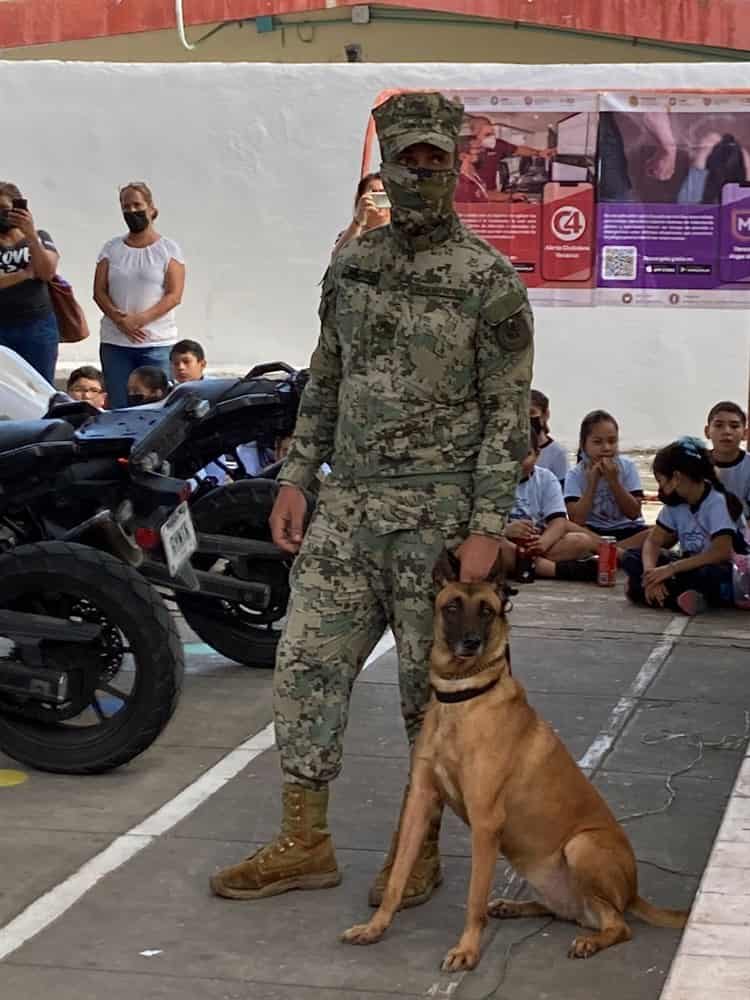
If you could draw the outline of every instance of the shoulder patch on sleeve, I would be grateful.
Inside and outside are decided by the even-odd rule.
[[[530,310],[523,309],[516,314],[511,316],[497,328],[498,341],[503,348],[512,353],[516,353],[526,350],[533,340],[533,329],[530,317]]]

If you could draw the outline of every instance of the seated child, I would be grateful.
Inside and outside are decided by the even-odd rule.
[[[204,349],[197,341],[185,339],[175,344],[170,350],[170,361],[172,373],[175,382],[179,384],[190,381],[202,380],[205,374],[206,360]]]
[[[568,573],[569,564],[595,551],[598,543],[590,533],[576,529],[568,520],[561,487],[554,473],[538,464],[540,450],[537,433],[532,429],[530,435],[530,449],[521,466],[522,477],[517,487],[514,504],[509,516],[502,545],[506,573],[515,574],[519,549],[535,558],[536,574],[540,577],[573,579],[577,577]],[[596,575],[596,561],[592,560],[594,579]]]
[[[145,365],[137,368],[131,372],[127,384],[127,394],[128,406],[132,407],[156,402],[165,398],[170,390],[169,383],[166,375],[162,369],[152,365]]]
[[[710,453],[718,478],[727,490],[737,496],[743,504],[745,516],[750,518],[750,456],[740,445],[747,437],[747,415],[737,403],[722,401],[713,406],[708,415],[705,435],[711,441],[712,449]]]
[[[530,416],[532,428],[536,431],[539,441],[540,453],[537,463],[537,468],[541,467],[546,468],[553,472],[562,485],[565,480],[568,469],[568,460],[566,452],[562,445],[551,437],[549,433],[549,418],[550,414],[549,399],[545,394],[538,390],[532,390],[530,396]]]
[[[664,505],[640,552],[627,551],[622,564],[628,578],[626,594],[633,603],[670,608],[692,615],[711,607],[729,606],[733,601],[732,556],[748,552],[743,532],[746,527],[740,501],[718,480],[710,455],[695,438],[685,437],[663,448],[655,456],[653,468],[659,487],[659,497]],[[666,552],[679,542],[680,557]]]
[[[103,374],[96,368],[92,366],[82,366],[72,371],[68,379],[66,391],[71,398],[79,401],[86,400],[96,407],[105,408],[107,404],[107,399]]]
[[[599,536],[611,535],[619,542],[628,540],[628,548],[639,548],[647,534],[641,510],[643,491],[637,467],[633,461],[618,454],[619,427],[614,417],[604,410],[594,410],[582,420],[579,442],[578,464],[566,474],[564,494],[569,516],[574,523],[584,527]]]

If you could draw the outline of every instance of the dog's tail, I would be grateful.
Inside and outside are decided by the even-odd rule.
[[[680,910],[656,907],[638,895],[628,908],[629,911],[648,924],[659,927],[678,928],[685,927],[689,914],[689,910]]]

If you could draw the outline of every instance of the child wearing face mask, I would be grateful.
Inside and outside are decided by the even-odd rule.
[[[135,369],[147,365],[159,367],[168,377],[170,368],[169,351],[178,339],[175,311],[182,298],[185,278],[184,258],[178,245],[157,232],[154,226],[158,213],[151,190],[144,182],[131,182],[120,190],[120,208],[129,232],[107,242],[99,255],[94,280],[94,299],[102,312],[100,357],[112,408],[126,406],[128,377]]]
[[[633,603],[679,610],[691,616],[712,607],[730,606],[733,602],[733,556],[747,554],[748,548],[744,535],[746,526],[741,503],[719,480],[710,455],[696,438],[684,437],[660,450],[654,458],[653,471],[659,486],[659,497],[664,505],[643,546],[642,552],[628,551],[622,561],[628,577],[626,594]],[[679,557],[667,552],[679,543]]]
[[[549,431],[550,406],[549,399],[544,393],[539,390],[533,389],[530,394],[530,421],[532,429],[536,432],[540,451],[536,466],[550,470],[563,486],[568,470],[568,460],[566,452],[562,445],[551,437]]]
[[[144,365],[131,372],[127,384],[127,402],[128,408],[161,401],[167,396],[170,390],[169,382],[164,372],[156,366]]]

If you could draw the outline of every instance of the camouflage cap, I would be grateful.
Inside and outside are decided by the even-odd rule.
[[[372,111],[384,161],[394,160],[405,148],[418,143],[427,143],[447,152],[454,152],[463,117],[463,106],[459,99],[450,99],[437,92],[415,92],[395,95]]]

